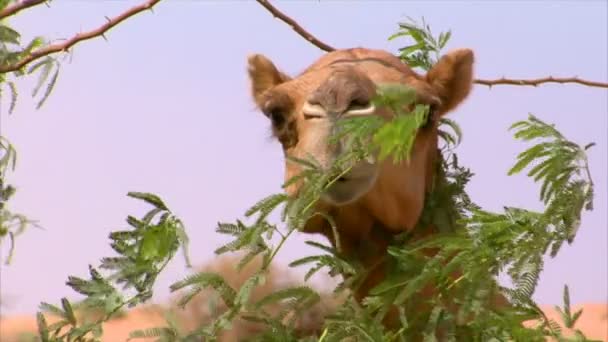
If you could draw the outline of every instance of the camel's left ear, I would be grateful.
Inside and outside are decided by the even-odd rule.
[[[474,56],[472,50],[468,49],[457,49],[443,56],[431,69],[426,76],[426,80],[431,86],[435,93],[438,95],[442,102],[438,109],[439,114],[443,114],[453,109],[463,101],[468,95],[472,87],[473,75],[473,68]]]

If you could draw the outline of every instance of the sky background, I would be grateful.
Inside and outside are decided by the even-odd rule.
[[[10,208],[38,220],[45,230],[32,229],[18,238],[13,264],[0,266],[2,314],[33,313],[41,301],[57,303],[62,296],[74,297],[74,292],[65,285],[68,275],[87,277],[87,264],[97,265],[101,257],[113,255],[107,236],[110,231],[122,229],[127,214],[142,215],[149,208],[125,196],[128,191],[157,192],[186,226],[191,242],[190,254],[196,266],[213,260],[213,251],[226,239],[214,232],[217,221],[232,222],[260,198],[279,191],[284,176],[281,147],[270,138],[269,125],[264,116],[253,109],[246,72],[246,55],[263,52],[288,74],[296,75],[323,54],[254,2],[169,0],[113,29],[106,37],[76,46],[71,63],[64,63],[57,85],[46,104],[38,111],[29,97],[33,81],[19,83],[21,98],[13,115],[2,112],[2,133],[14,143],[20,153],[16,171],[9,179],[19,188]],[[465,47],[475,50],[477,78],[534,78],[548,76],[574,76],[606,82],[608,78],[608,8],[607,1],[276,1],[276,5],[325,42],[339,48],[362,46],[395,52],[408,41],[386,41],[406,15],[419,20],[423,15],[435,33],[449,29],[454,33],[447,49]],[[490,210],[499,210],[505,205],[541,209],[537,186],[523,175],[508,177],[506,172],[525,145],[515,142],[506,128],[531,113],[556,125],[565,135],[581,145],[593,141],[598,144],[588,152],[596,187],[595,211],[584,214],[582,227],[573,245],[564,247],[556,258],[547,260],[535,297],[541,304],[561,304],[563,284],[570,285],[572,302],[608,302],[607,155],[608,93],[606,89],[550,84],[536,88],[507,86],[485,87],[477,84],[468,100],[450,115],[464,130],[464,140],[458,151],[462,163],[476,172],[467,190],[475,201]],[[24,35],[24,42],[36,34],[57,40],[104,24],[104,16],[115,16],[139,1],[81,0],[55,0],[49,7],[39,6],[14,17],[10,23]],[[167,299],[169,285],[189,273],[181,257],[176,257],[159,279],[155,301]],[[290,240],[279,256],[282,265],[312,251],[302,243],[311,236],[299,234]],[[4,260],[8,250],[4,244],[1,252]]]

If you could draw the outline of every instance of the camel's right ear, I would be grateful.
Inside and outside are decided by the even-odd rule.
[[[252,94],[255,101],[259,107],[261,104],[262,94],[268,90],[280,84],[290,80],[290,77],[279,71],[269,59],[262,55],[258,54],[248,56],[248,71],[251,83]]]

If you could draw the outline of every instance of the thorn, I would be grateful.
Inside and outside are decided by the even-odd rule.
[[[104,16],[107,21],[110,22],[111,22],[111,20],[108,16]]]
[[[107,42],[108,40],[105,34],[106,33],[101,33],[101,37]]]
[[[150,7],[149,9],[154,15],[155,13],[153,7]]]

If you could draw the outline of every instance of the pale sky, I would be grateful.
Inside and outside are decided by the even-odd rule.
[[[255,108],[249,96],[245,57],[251,53],[264,53],[289,75],[298,73],[323,54],[254,2],[224,1],[165,0],[151,12],[139,15],[109,32],[107,42],[100,38],[77,46],[71,63],[65,63],[53,94],[41,110],[36,110],[29,96],[33,82],[20,83],[21,99],[13,115],[2,114],[2,131],[16,146],[20,155],[16,173],[9,178],[19,188],[10,208],[38,220],[45,230],[30,230],[18,239],[13,264],[1,268],[2,314],[34,313],[40,301],[57,303],[62,296],[75,296],[65,284],[68,275],[87,276],[87,264],[97,265],[101,257],[113,255],[109,245],[108,232],[124,228],[127,214],[141,215],[148,208],[125,196],[128,191],[147,191],[159,194],[186,225],[191,241],[191,259],[198,266],[214,258],[213,250],[226,240],[214,231],[217,221],[234,222],[257,200],[280,189],[284,174],[280,146],[270,138],[268,122]],[[423,16],[435,32],[452,29],[453,35],[447,49],[465,47],[475,50],[477,78],[534,78],[548,76],[574,76],[606,82],[608,78],[608,6],[606,1],[313,1],[276,1],[276,5],[324,41],[336,47],[372,47],[395,52],[405,41],[388,42],[386,38],[397,30],[397,22],[408,16],[418,19]],[[534,298],[542,304],[561,304],[563,284],[569,284],[573,303],[608,301],[607,156],[608,93],[606,89],[549,84],[537,88],[498,86],[491,89],[477,84],[468,100],[450,115],[464,130],[464,140],[458,151],[462,163],[476,172],[468,190],[473,199],[487,209],[500,210],[503,205],[540,209],[537,186],[524,176],[507,177],[506,172],[525,145],[515,142],[506,128],[531,113],[554,124],[568,137],[581,145],[593,141],[598,144],[588,153],[596,186],[595,211],[584,214],[583,225],[574,243],[554,259],[548,259]],[[114,16],[139,1],[81,0],[57,0],[19,15],[10,22],[27,38],[40,34],[58,39],[100,26],[107,16]],[[167,299],[168,286],[188,273],[179,255],[159,279],[155,301]],[[311,236],[298,234],[288,243],[279,260],[284,264],[312,251],[302,243]]]

